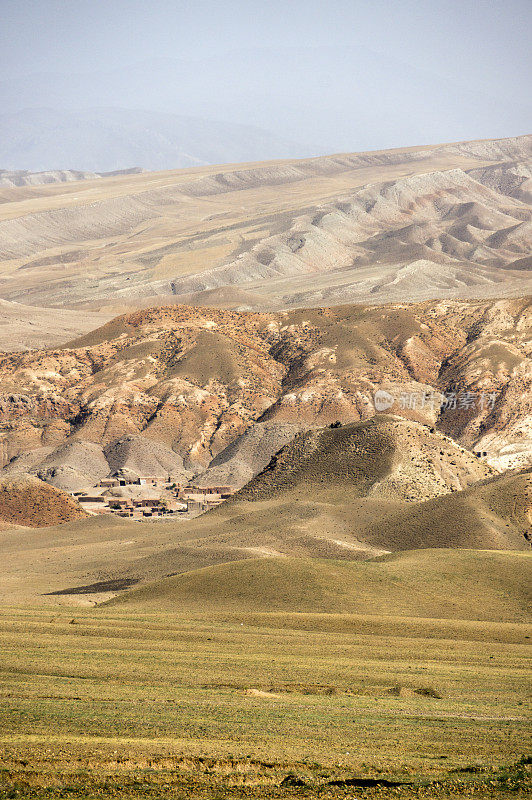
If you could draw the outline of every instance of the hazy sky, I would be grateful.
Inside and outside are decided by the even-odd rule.
[[[44,106],[78,111],[99,106],[146,109],[258,126],[294,141],[330,151],[366,149],[472,138],[488,138],[526,133],[531,126],[532,0],[259,0],[173,0],[0,0],[0,113],[16,113],[26,108]],[[166,70],[162,59],[172,59]]]
[[[70,0],[1,0],[0,57],[5,78],[35,71],[91,70],[96,67],[106,69],[156,57],[202,57],[241,47],[309,45],[361,45],[392,55],[421,68],[429,68],[443,76],[462,79],[475,88],[506,85],[512,96],[519,97],[530,88],[531,62],[530,32],[532,25],[532,0],[281,0],[255,1],[230,0]]]

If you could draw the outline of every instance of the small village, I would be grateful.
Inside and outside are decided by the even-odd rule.
[[[212,486],[206,487],[182,486],[174,476],[143,476],[120,474],[100,480],[98,485],[86,491],[75,491],[71,493],[89,514],[96,515],[108,514],[139,521],[162,518],[180,514],[188,518],[197,516],[221,504],[235,492],[235,488],[230,486]]]

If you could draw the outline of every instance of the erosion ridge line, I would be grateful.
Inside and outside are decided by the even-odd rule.
[[[444,301],[371,307],[351,306],[263,314],[181,306],[151,308],[117,318],[62,349],[3,355],[0,359],[0,452],[9,470],[41,471],[68,466],[92,479],[98,471],[76,459],[75,450],[91,448],[103,467],[107,461],[102,451],[127,437],[139,453],[159,448],[158,463],[173,464],[173,469],[198,476],[212,465],[218,480],[240,486],[268,463],[269,458],[299,430],[374,416],[373,394],[382,387],[395,398],[389,411],[441,430],[466,447],[487,453],[487,463],[500,470],[532,464],[532,367],[530,358],[531,302],[529,298],[494,301]],[[471,398],[469,403],[441,412],[438,398],[442,392]],[[432,403],[422,402],[424,396],[436,398]]]
[[[188,303],[257,310],[329,305],[345,302],[377,303],[447,297],[512,297],[526,292],[530,235],[530,160],[532,136],[508,139],[399,149],[388,151],[139,174],[39,186],[2,189],[0,196],[0,253],[6,263],[2,292],[4,299],[47,306],[65,305],[107,311],[174,300]]]

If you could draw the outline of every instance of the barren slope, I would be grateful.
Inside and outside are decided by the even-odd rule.
[[[82,441],[106,448],[126,436],[136,437],[136,447],[163,447],[173,465],[199,473],[211,465],[217,471],[206,476],[241,485],[283,444],[274,431],[289,439],[292,428],[264,428],[264,424],[310,427],[369,418],[375,413],[373,397],[377,387],[391,393],[391,412],[441,428],[469,447],[486,452],[489,463],[506,469],[532,463],[530,326],[531,308],[529,299],[492,302],[438,302],[407,306],[361,307],[291,311],[278,314],[255,314],[185,307],[152,309],[119,318],[63,349],[7,355],[0,359],[0,438],[4,463],[30,451],[48,448],[39,459],[25,455],[20,468],[37,468],[44,457],[67,442]],[[440,408],[441,392],[448,392],[448,407]],[[45,466],[62,466],[54,454]]]
[[[14,477],[4,477],[0,479],[0,522],[9,524],[14,527],[21,526],[34,527],[51,526],[87,517],[86,513],[72,497],[32,476],[26,475],[21,475]]]
[[[56,347],[65,343],[76,337],[88,332],[107,321],[111,315],[107,314],[85,311],[81,314],[76,311],[61,309],[52,310],[29,306],[21,303],[7,301],[0,299],[0,351],[17,351],[37,348]]]
[[[345,486],[352,497],[369,497],[400,501],[420,501],[462,489],[494,474],[492,470],[477,459],[474,455],[440,433],[431,431],[419,423],[387,415],[378,415],[368,420],[336,428],[327,428],[301,433],[279,451],[265,468],[238,493],[238,499],[255,501],[279,498],[285,492],[298,490],[318,494],[332,486]]]
[[[1,297],[42,305],[65,305],[117,309],[172,296],[203,304],[207,291],[209,304],[227,305],[227,293],[237,286],[237,305],[249,308],[331,305],[346,301],[377,302],[434,297],[488,297],[524,294],[530,275],[521,260],[530,250],[530,209],[527,185],[531,137],[464,143],[315,158],[110,177],[103,181],[87,181],[10,189],[0,208]]]
[[[210,463],[208,469],[195,480],[195,486],[232,486],[240,488],[249,482],[253,477],[267,466],[272,456],[295,437],[302,427],[296,423],[261,422],[253,424],[242,434],[217,455]]]
[[[143,523],[98,517],[36,532],[4,532],[0,545],[3,562],[0,598],[36,598],[52,591],[61,593],[47,596],[47,602],[92,602],[104,599],[124,587],[245,559],[303,559],[294,568],[294,576],[320,568],[319,559],[349,562],[371,559],[393,551],[427,548],[461,548],[530,551],[529,535],[532,519],[532,471],[478,479],[491,472],[470,454],[440,434],[413,422],[385,416],[342,428],[325,429],[304,434],[285,447],[269,467],[238,494],[218,508],[191,521],[174,520],[162,523]],[[201,602],[207,581],[201,590],[186,578],[191,604]],[[213,604],[226,602],[211,584],[210,595]],[[341,599],[334,588],[333,571],[330,585],[335,604]],[[238,582],[245,576],[238,566],[233,579]],[[257,576],[261,576],[262,565],[257,566]],[[248,588],[241,588],[244,599]]]

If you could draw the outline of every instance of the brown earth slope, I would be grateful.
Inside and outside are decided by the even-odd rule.
[[[220,507],[190,521],[174,520],[161,523],[143,523],[98,517],[36,531],[4,533],[1,541],[3,576],[0,582],[0,599],[47,596],[49,602],[96,602],[132,585],[247,559],[360,562],[392,552],[424,548],[441,549],[444,554],[453,549],[529,551],[532,519],[532,470],[492,476],[490,469],[446,437],[420,424],[387,415],[341,428],[328,428],[297,436],[252,483]],[[235,580],[243,577],[238,569]]]
[[[11,352],[36,348],[57,347],[71,340],[72,338],[88,332],[107,321],[111,315],[102,313],[88,312],[81,314],[77,311],[62,309],[49,310],[45,308],[33,307],[23,303],[0,300],[0,348]]]
[[[39,527],[56,525],[74,520],[82,519],[88,516],[76,500],[63,492],[51,486],[32,476],[26,475],[20,475],[12,478],[6,477],[0,479],[0,522],[7,523],[13,526]]]
[[[461,547],[499,549],[527,549],[532,520],[532,470],[495,476],[467,451],[439,433],[431,433],[426,426],[389,416],[379,416],[341,428],[331,428],[300,434],[274,457],[268,467],[224,505],[186,525],[189,539],[164,555],[166,567],[181,571],[188,548],[200,545],[207,558],[209,548],[238,548],[250,555],[290,555],[299,557],[357,559],[385,552],[420,547]]]
[[[432,433],[425,425],[388,415],[377,415],[369,420],[340,427],[320,429],[299,434],[273,457],[269,465],[242,489],[237,496],[241,500],[259,501],[279,498],[286,492],[298,490],[316,494],[331,488],[344,486],[350,497],[371,497],[399,501],[420,501],[466,488],[470,485],[493,475],[493,471],[469,452],[438,432]]]

